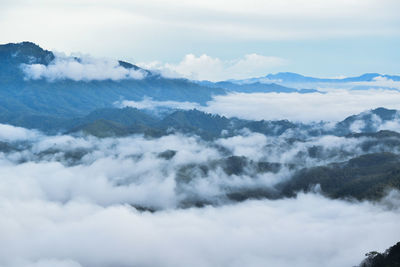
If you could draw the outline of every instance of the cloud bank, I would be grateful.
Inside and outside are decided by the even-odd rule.
[[[196,103],[167,101],[156,101],[149,99],[145,99],[141,101],[131,101],[127,100],[116,104],[119,107],[132,107],[148,109],[166,108],[191,109],[197,109],[205,112],[222,115],[228,117],[235,117],[252,120],[278,120],[285,119],[307,123],[312,122],[325,121],[336,122],[344,119],[349,116],[363,112],[366,110],[382,107],[396,109],[400,109],[400,93],[396,91],[370,89],[372,90],[359,90],[353,91],[337,89],[333,89],[323,94],[319,93],[310,93],[306,94],[294,93],[232,93],[225,95],[214,96],[205,106],[201,106]],[[396,122],[393,122],[392,129],[396,129]],[[391,127],[388,123],[386,127]]]
[[[40,64],[23,64],[21,67],[25,74],[25,78],[35,80],[42,79],[46,79],[50,81],[69,79],[76,81],[107,80],[112,80],[116,81],[126,79],[134,79],[139,80],[146,77],[146,73],[142,70],[128,69],[120,66],[118,61],[107,59],[101,59],[85,56],[78,59],[73,57],[58,57],[50,64],[48,66]]]
[[[93,137],[75,137],[67,135],[51,136],[39,135],[34,132],[16,139],[10,137],[4,140],[0,147],[0,195],[8,199],[41,200],[62,203],[78,200],[104,206],[123,204],[159,209],[176,208],[198,202],[218,204],[231,203],[230,193],[241,192],[255,188],[267,191],[273,191],[275,185],[290,178],[293,173],[300,168],[345,161],[362,154],[386,151],[400,153],[389,143],[376,143],[372,138],[367,150],[363,144],[370,139],[364,138],[348,138],[331,136],[315,137],[301,136],[306,139],[289,142],[292,137],[299,138],[302,133],[288,131],[279,137],[267,137],[263,134],[242,131],[235,136],[222,138],[207,142],[197,137],[173,134],[153,139],[149,139],[139,136],[100,139]],[[257,162],[276,163],[280,165],[276,170],[257,171]],[[318,146],[318,157],[309,157],[309,150]],[[245,157],[242,162],[232,161],[231,157]],[[236,170],[239,163],[244,167]],[[14,135],[14,131],[8,131],[9,135]]]
[[[311,121],[339,121],[350,115],[357,114],[366,110],[381,107],[400,109],[400,93],[398,92],[376,90],[358,91],[337,90],[329,92],[325,94],[314,93],[310,94],[302,94],[294,93],[290,94],[274,93],[257,93],[251,94],[239,93],[231,94],[224,96],[215,96],[213,100],[208,103],[207,110],[211,112],[225,115],[230,117],[235,116],[250,119],[259,120],[263,119],[272,120],[285,118],[294,121],[310,122]]]
[[[35,138],[39,136],[39,133],[35,131],[29,130],[26,129],[21,127],[17,127],[5,124],[0,124],[0,141],[12,141],[23,140],[27,140]]]
[[[244,266],[269,266],[286,267],[353,266],[362,260],[364,253],[373,250],[382,250],[396,242],[400,237],[398,226],[400,214],[394,211],[389,211],[370,203],[351,203],[326,199],[318,195],[309,194],[300,196],[296,199],[272,201],[251,201],[232,206],[216,207],[209,207],[201,209],[173,210],[154,213],[140,213],[128,206],[117,205],[105,208],[88,203],[78,202],[71,202],[64,205],[41,201],[12,201],[2,199],[0,206],[0,227],[1,240],[0,265],[7,267],[26,266],[78,267],[133,266]]]
[[[296,198],[275,200],[255,200],[236,203],[222,201],[224,193],[249,188],[270,188],[277,182],[288,178],[288,170],[257,175],[241,174],[228,175],[218,167],[205,175],[192,166],[210,166],[222,158],[230,156],[245,156],[252,160],[312,166],[343,160],[367,152],[360,149],[367,138],[361,139],[327,136],[288,143],[284,138],[275,138],[244,131],[236,136],[218,139],[212,142],[207,142],[195,137],[176,134],[150,140],[141,136],[99,139],[92,137],[62,135],[48,136],[16,127],[0,125],[4,130],[2,139],[8,146],[0,146],[0,235],[0,267],[96,267],[119,266],[270,266],[284,267],[351,266],[360,263],[367,251],[383,250],[399,240],[400,194],[394,191],[379,203],[330,200],[316,193],[300,194]],[[192,198],[211,201],[215,205],[201,208],[176,209],[178,203]],[[321,147],[320,156],[312,159],[306,155],[309,147]],[[394,149],[379,143],[369,148],[369,152]],[[141,212],[133,207],[158,207],[156,212]],[[190,180],[181,174],[190,169]]]
[[[146,69],[155,70],[159,71],[166,77],[182,77],[194,80],[201,80],[218,81],[230,79],[240,79],[263,75],[275,67],[285,65],[286,61],[280,57],[265,56],[253,53],[245,55],[244,57],[232,60],[222,60],[218,58],[214,58],[205,54],[198,56],[191,54],[186,55],[181,62],[176,64],[156,62],[144,63],[138,63],[138,65]]]

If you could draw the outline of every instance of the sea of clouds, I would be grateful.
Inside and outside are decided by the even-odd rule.
[[[158,138],[150,139],[139,135],[121,138],[107,138],[101,139],[88,136],[71,136],[67,135],[49,136],[21,128],[0,124],[0,129],[8,127],[8,136],[0,136],[0,141],[3,145],[0,154],[0,191],[3,197],[12,198],[37,198],[64,203],[77,199],[94,202],[105,206],[126,203],[138,206],[159,209],[176,208],[189,201],[205,201],[216,204],[227,203],[226,195],[232,192],[239,192],[243,190],[258,188],[272,189],[274,185],[289,178],[295,169],[287,167],[297,165],[301,168],[328,164],[332,162],[343,161],[365,153],[361,146],[369,138],[349,138],[330,136],[311,138],[305,141],[288,142],[284,137],[267,137],[261,134],[244,131],[236,136],[223,138],[212,141],[205,141],[198,137],[173,134]],[[232,156],[245,157],[252,162],[267,162],[283,164],[278,172],[259,173],[249,170],[239,174],[228,175],[217,162]],[[369,152],[389,151],[399,153],[395,148],[383,145],[370,146]],[[313,147],[321,147],[319,158],[309,157],[307,151]],[[163,152],[174,151],[172,158],[163,158]],[[211,169],[204,175],[199,166],[207,166]]]
[[[141,101],[124,100],[115,104],[118,107],[132,107],[140,109],[151,109],[156,110],[162,108],[177,108],[186,110],[195,109],[210,113],[223,115],[227,117],[236,117],[251,120],[278,120],[285,119],[296,122],[302,122],[306,123],[323,121],[332,122],[340,121],[349,116],[380,107],[396,109],[400,109],[400,93],[396,91],[375,89],[350,91],[352,90],[335,89],[323,93],[309,93],[305,94],[297,93],[230,93],[226,95],[222,95],[214,96],[213,99],[203,106],[196,103],[187,102],[165,101],[158,101],[146,98]]]
[[[158,138],[149,138],[139,135],[117,138],[99,138],[82,135],[61,135],[48,136],[37,131],[0,124],[0,248],[0,266],[9,267],[25,266],[34,267],[185,266],[305,266],[353,266],[360,263],[365,253],[374,250],[382,251],[399,241],[400,194],[394,190],[379,202],[334,200],[326,198],[317,191],[307,193],[301,192],[294,198],[250,200],[236,202],[228,198],[227,194],[256,189],[274,190],[276,185],[287,180],[300,168],[324,165],[334,162],[341,162],[366,153],[387,151],[400,154],[396,148],[377,143],[365,151],[361,145],[371,137],[356,138],[331,136],[311,137],[304,133],[288,131],[278,138],[243,130],[232,136],[206,141],[196,136],[172,134]],[[334,88],[324,88],[323,93],[232,93],[216,96],[204,106],[189,102],[161,101],[146,99],[139,101],[125,100],[115,104],[119,107],[132,107],[156,111],[161,108],[197,109],[214,114],[253,120],[287,119],[298,122],[339,121],[348,116],[379,107],[400,109],[400,95],[397,90],[376,89],[367,90],[345,90]],[[122,68],[117,61],[88,58],[79,59],[58,57],[55,62],[47,66],[35,64],[22,66],[27,79],[46,79],[50,81],[65,79],[80,81],[100,80],[143,79],[147,75],[143,71]],[[188,65],[212,61],[220,76],[239,71],[246,61],[256,61],[262,64],[282,64],[279,59],[250,55],[243,60],[224,62],[204,56],[197,58],[192,55],[176,66],[161,66],[162,70],[169,68],[176,72],[189,69]],[[281,163],[281,169],[276,172],[255,173],[247,169],[242,173],[229,175],[215,163],[232,156],[244,157],[253,162]],[[383,122],[376,118],[376,130],[400,130],[399,120],[397,116],[393,121]],[[399,86],[387,80],[376,80],[371,83],[357,84],[364,86]],[[306,152],[313,147],[321,148],[319,157],[310,157]],[[356,133],[363,128],[362,121],[357,121],[349,127]],[[206,174],[201,170],[205,166],[211,168]],[[202,207],[196,207],[196,203],[207,203]],[[186,77],[194,77],[192,73],[185,73]]]
[[[1,243],[0,262],[2,266],[68,267],[89,266],[266,266],[353,266],[361,261],[365,252],[376,249],[381,251],[396,242],[400,236],[398,228],[400,213],[368,202],[356,203],[327,199],[315,194],[301,194],[295,199],[249,201],[235,205],[177,210],[167,210],[154,213],[140,212],[127,205],[116,205],[105,207],[86,202],[73,201],[63,204],[40,200],[2,200],[0,206]]]
[[[245,156],[252,160],[314,166],[347,159],[365,153],[360,145],[369,138],[314,137],[289,143],[284,138],[268,137],[260,134],[244,131],[233,137],[228,137],[206,142],[198,137],[176,134],[150,139],[139,135],[121,138],[103,138],[63,135],[47,136],[39,132],[7,125],[0,125],[0,178],[0,266],[70,267],[113,266],[341,266],[352,266],[360,263],[367,251],[383,250],[399,240],[400,194],[394,191],[379,202],[330,200],[317,193],[300,193],[296,198],[273,200],[250,200],[238,203],[226,200],[225,193],[252,188],[273,188],[275,184],[290,177],[290,170],[285,168],[276,173],[229,175],[217,168],[204,177],[194,172],[191,181],[180,181],[178,173],[181,167],[196,164],[205,164],[229,156]],[[180,208],[180,204],[191,199],[210,200],[210,206]],[[322,146],[321,158],[311,158],[302,153],[312,146]],[[160,157],[160,153],[172,150],[177,152],[171,159]],[[378,144],[370,150],[398,152]],[[156,211],[142,211],[137,207],[146,207]]]

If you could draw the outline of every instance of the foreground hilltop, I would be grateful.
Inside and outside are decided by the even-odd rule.
[[[400,242],[398,242],[398,243],[388,249],[383,253],[379,253],[375,251],[366,254],[367,258],[360,264],[360,267],[399,267],[400,265]]]

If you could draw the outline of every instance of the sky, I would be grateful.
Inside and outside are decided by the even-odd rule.
[[[34,42],[45,48],[69,54],[77,52],[94,56],[127,60],[145,66],[150,66],[158,68],[191,69],[195,72],[201,66],[208,66],[209,62],[214,62],[214,73],[220,73],[211,79],[241,78],[261,75],[283,71],[288,71],[322,77],[330,77],[358,75],[367,72],[377,72],[389,74],[400,74],[400,15],[400,2],[396,0],[302,0],[234,0],[230,1],[216,0],[193,1],[171,0],[112,0],[0,0],[0,43],[19,42],[25,40]],[[192,78],[200,79],[211,75],[199,75],[195,73]]]

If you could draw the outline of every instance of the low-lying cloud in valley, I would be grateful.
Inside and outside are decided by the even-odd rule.
[[[39,200],[24,201],[2,200],[0,206],[1,217],[0,224],[1,241],[0,264],[7,267],[26,266],[46,267],[137,266],[277,266],[321,267],[351,266],[360,262],[364,253],[373,249],[382,250],[399,239],[398,224],[400,214],[370,203],[353,203],[326,199],[318,195],[311,194],[305,195],[301,194],[295,199],[251,201],[232,206],[208,207],[202,209],[170,210],[153,213],[141,213],[125,205],[116,205],[105,208],[91,203],[75,201],[63,204]]]
[[[256,188],[261,189],[272,189],[277,183],[287,180],[297,169],[344,161],[366,153],[386,152],[399,153],[398,148],[391,143],[371,143],[366,149],[364,144],[373,138],[355,138],[331,136],[311,137],[304,140],[292,141],[290,133],[285,137],[268,137],[262,134],[243,131],[232,137],[224,137],[211,141],[205,141],[198,137],[179,134],[172,134],[158,138],[146,138],[140,135],[121,138],[99,138],[88,136],[71,136],[67,135],[49,136],[26,130],[29,134],[17,139],[11,131],[9,137],[1,139],[0,168],[0,189],[2,197],[12,199],[39,199],[64,203],[74,200],[88,201],[105,206],[124,203],[158,209],[173,208],[200,202],[219,204],[230,203],[228,194]],[[260,161],[268,168],[263,171],[255,169]],[[318,157],[308,155],[311,149],[318,148]]]
[[[176,108],[188,110],[195,109],[210,113],[222,115],[229,117],[235,117],[252,120],[276,120],[285,119],[293,121],[306,122],[331,121],[339,121],[349,116],[380,107],[396,109],[400,109],[400,93],[396,91],[384,90],[357,90],[353,91],[337,89],[333,89],[324,93],[310,93],[306,94],[296,93],[230,93],[226,95],[220,95],[216,96],[203,107],[196,103],[167,101],[157,101],[149,99],[145,99],[141,101],[133,101],[125,100],[115,104],[119,107],[131,107],[156,110],[158,108]],[[392,123],[394,124],[382,129],[397,129],[396,121]]]
[[[342,161],[364,153],[362,144],[369,138],[351,138],[328,136],[311,138],[288,143],[285,138],[271,137],[244,131],[233,137],[220,138],[214,141],[205,141],[197,137],[181,135],[172,135],[150,139],[139,136],[100,139],[88,136],[48,136],[32,131],[10,126],[0,125],[9,132],[2,137],[0,160],[0,244],[3,249],[0,253],[0,265],[8,267],[21,266],[84,267],[99,266],[244,266],[345,266],[360,263],[365,252],[384,249],[399,239],[398,223],[400,216],[398,209],[400,195],[395,190],[385,199],[377,203],[327,199],[317,193],[301,193],[295,198],[275,200],[254,200],[237,203],[227,200],[226,193],[256,188],[273,188],[275,184],[289,178],[292,171],[285,167],[280,171],[251,175],[244,173],[228,174],[220,167],[210,167],[223,158],[234,156],[256,161],[276,162],[285,165],[315,166],[335,161]],[[176,209],[180,204],[204,200],[214,205],[201,208]],[[320,156],[314,159],[305,154],[311,147],[321,147]],[[368,152],[381,151],[400,152],[391,147],[378,144]],[[133,207],[143,207],[159,210],[155,212],[141,212]],[[205,177],[201,170],[196,165],[211,168]],[[191,170],[190,176],[185,176],[185,170]],[[17,139],[14,133],[20,133]]]
[[[338,121],[343,119],[348,116],[362,112],[366,110],[383,106],[387,108],[400,109],[400,93],[396,91],[376,90],[351,91],[345,90],[333,90],[324,94],[318,93],[305,94],[293,93],[289,94],[279,93],[255,93],[251,94],[241,93],[230,94],[226,96],[215,96],[213,100],[208,103],[207,111],[220,114],[231,117],[235,116],[247,119],[258,120],[264,119],[267,120],[286,119],[294,121],[310,122],[313,121]]]

